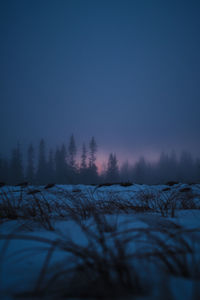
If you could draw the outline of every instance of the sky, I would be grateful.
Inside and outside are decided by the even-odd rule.
[[[41,138],[45,138],[48,144],[56,146],[63,142],[68,142],[70,136],[73,132],[78,145],[94,136],[99,146],[99,154],[102,159],[110,152],[116,152],[121,160],[132,159],[144,154],[149,160],[153,159],[162,151],[179,151],[183,149],[200,156],[200,7],[200,1],[167,0],[43,0],[0,0],[0,153],[7,154],[18,142],[27,146],[30,142],[38,143]]]

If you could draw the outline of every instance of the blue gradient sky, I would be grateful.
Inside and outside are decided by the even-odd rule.
[[[79,144],[90,139],[92,135],[96,137],[101,155],[114,150],[123,159],[145,154],[148,158],[155,157],[158,152],[184,149],[189,150],[196,155],[200,154],[200,6],[200,1],[184,1],[124,0],[118,1],[78,0],[0,0],[0,7],[0,130],[1,152],[5,153],[18,142],[26,145],[30,142],[36,143],[43,136],[51,146],[67,140],[72,132]]]

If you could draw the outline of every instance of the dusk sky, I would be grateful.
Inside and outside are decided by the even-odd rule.
[[[200,1],[140,0],[70,0],[0,0],[0,135],[1,153],[6,154],[18,142],[27,146],[30,142],[37,143],[42,136],[50,146],[67,142],[72,132],[80,146],[84,140],[86,144],[94,134],[99,146],[99,153],[102,157],[111,151],[116,152],[122,160],[144,154],[149,159],[153,158],[162,150],[166,151],[186,149],[196,155],[200,155]]]

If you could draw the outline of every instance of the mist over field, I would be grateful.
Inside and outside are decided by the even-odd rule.
[[[94,136],[91,138],[88,144],[84,143],[78,148],[74,135],[71,135],[68,142],[54,148],[48,148],[43,138],[36,147],[31,143],[23,156],[19,143],[10,153],[10,158],[0,158],[0,181],[10,184],[17,184],[26,181],[30,184],[46,184],[50,183],[65,184],[98,184],[107,182],[109,183],[128,182],[144,184],[163,184],[169,181],[175,181],[189,183],[200,183],[200,159],[192,156],[190,152],[183,151],[178,156],[174,150],[169,153],[161,152],[157,160],[151,161],[147,160],[144,156],[139,157],[134,163],[129,163],[127,160],[121,163],[115,152],[111,152],[108,156],[103,158],[98,158],[98,145]]]
[[[64,142],[68,143],[69,136],[72,132],[80,145],[84,140],[87,144],[93,135],[99,144],[99,154],[108,156],[111,151],[118,154],[120,161],[135,160],[144,155],[148,161],[158,157],[162,151],[169,153],[173,150],[179,154],[183,151],[190,152],[195,158],[200,155],[200,140],[199,136],[200,120],[199,116],[200,106],[200,79],[199,75],[200,63],[199,13],[200,5],[198,1],[146,1],[101,1],[45,0],[28,1],[24,0],[7,2],[3,0],[0,4],[1,45],[0,50],[0,100],[1,104],[0,133],[0,153],[4,156],[9,154],[11,149],[19,142],[26,149],[31,142],[37,147],[40,139],[44,138],[50,147],[54,148]]]

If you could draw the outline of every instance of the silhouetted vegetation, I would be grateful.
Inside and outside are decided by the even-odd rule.
[[[189,152],[182,152],[179,159],[173,151],[170,155],[162,152],[157,162],[151,163],[147,161],[142,156],[133,166],[126,162],[119,166],[116,154],[112,153],[109,154],[107,165],[101,173],[99,173],[96,162],[98,149],[96,141],[93,136],[88,144],[83,143],[80,156],[74,135],[71,135],[68,145],[63,144],[55,149],[47,149],[44,138],[40,141],[38,149],[31,144],[28,147],[26,156],[23,160],[20,144],[12,150],[10,158],[0,157],[0,181],[4,183],[13,185],[27,180],[30,184],[45,185],[50,183],[65,184],[106,184],[120,183],[157,184],[166,184],[170,187],[179,183],[179,182],[196,183],[200,182],[200,159],[195,160]]]

